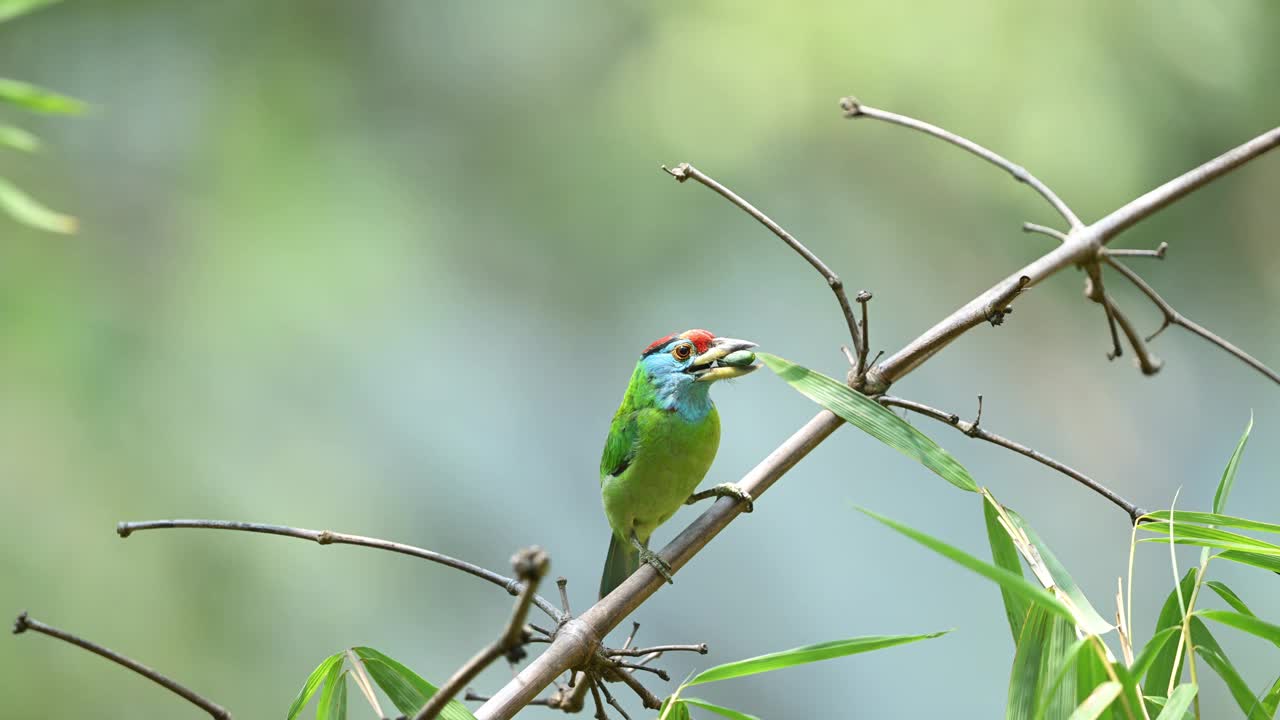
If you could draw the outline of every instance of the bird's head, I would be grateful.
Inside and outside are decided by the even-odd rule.
[[[709,410],[708,392],[710,385],[717,381],[744,376],[758,369],[752,354],[743,352],[757,346],[754,342],[716,336],[706,330],[694,329],[679,334],[666,336],[650,344],[642,353],[640,365],[657,394],[659,405],[667,409],[696,410],[705,404]]]

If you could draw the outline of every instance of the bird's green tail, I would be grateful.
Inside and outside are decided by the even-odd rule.
[[[619,539],[616,534],[612,533],[603,574],[601,581],[599,596],[602,598],[613,590],[640,567],[640,558],[639,551],[630,543]]]

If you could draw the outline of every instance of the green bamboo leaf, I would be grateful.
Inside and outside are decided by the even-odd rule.
[[[1178,686],[1170,696],[1156,720],[1182,720],[1198,689],[1196,683],[1186,683]]]
[[[914,529],[866,509],[856,508],[861,512],[909,537],[917,542],[967,568],[993,581],[1029,601],[1043,606],[1060,617],[1074,623],[1075,619],[1071,611],[1063,602],[1041,587],[1028,581],[1021,576],[1003,568],[988,564],[961,550]]]
[[[330,671],[327,677],[317,705],[316,720],[345,720],[347,705],[346,698],[347,684],[346,679],[348,671],[342,669],[342,665],[335,665]]]
[[[1180,526],[1184,523],[1198,523],[1207,525],[1273,533],[1280,533],[1280,524],[1265,522],[1221,514],[1178,510],[1173,513],[1175,522]],[[1154,520],[1168,521],[1170,516],[1170,510],[1161,510],[1148,513],[1145,517]]]
[[[47,5],[61,1],[59,0],[0,0],[0,23],[33,11]]]
[[[1173,532],[1175,543],[1269,555],[1280,556],[1280,546],[1247,536],[1212,527],[1180,524],[1175,521]],[[1161,534],[1157,537],[1143,538],[1141,542],[1169,543],[1170,522],[1166,521],[1152,521],[1139,524],[1138,529]]]
[[[1016,527],[1023,532],[1035,547],[1044,565],[1049,571],[1057,588],[1070,598],[1076,610],[1076,622],[1089,634],[1104,635],[1115,627],[1102,618],[1048,545],[1038,534],[1016,511],[1006,507],[1006,512]]]
[[[1159,712],[1162,713],[1169,699],[1161,696],[1154,696],[1148,695],[1143,697],[1149,713]],[[1197,720],[1192,713],[1188,711],[1184,711],[1182,715],[1182,720]]]
[[[1257,617],[1238,595],[1223,583],[1216,581],[1209,581],[1204,584],[1211,589],[1238,612],[1250,616]]]
[[[916,460],[944,479],[963,490],[977,492],[978,486],[963,466],[931,439],[878,403],[827,376],[768,353],[757,353],[757,357],[776,374],[799,392],[885,444]]]
[[[1080,654],[1091,640],[1088,636],[1075,640],[1065,651],[1065,663],[1059,668],[1043,697],[1054,697],[1070,676],[1072,686],[1077,685],[1077,670]],[[1035,720],[1043,720],[1050,704],[1041,702],[1036,705]],[[1071,687],[1070,692],[1073,703],[1075,696],[1075,688]]]
[[[425,680],[401,663],[375,649],[361,646],[351,649],[365,662],[365,666],[371,678],[383,691],[400,712],[409,715],[416,714],[431,696],[437,692],[437,688]],[[451,699],[439,716],[445,720],[475,720],[469,710],[456,699]]]
[[[25,152],[35,152],[39,150],[40,143],[37,137],[28,131],[12,126],[0,126],[0,146]]]
[[[16,220],[29,226],[48,231],[68,234],[76,232],[77,224],[75,218],[54,212],[38,202],[3,178],[0,178],[0,209],[5,211]]]
[[[23,82],[0,77],[0,101],[5,101],[31,111],[48,114],[80,114],[88,107],[79,100]]]
[[[696,706],[733,720],[761,720],[756,716],[752,715],[718,705],[696,698],[681,698],[681,702],[688,705]]]
[[[1262,705],[1235,667],[1229,660],[1225,652],[1200,618],[1193,616],[1190,621],[1191,639],[1197,653],[1224,681],[1233,698],[1249,720],[1264,720]]]
[[[1075,626],[1073,622],[1053,615],[1041,605],[1030,606],[1026,621],[1023,625],[1012,667],[1008,695],[1006,717],[1012,720],[1019,720],[1045,714],[1054,718],[1064,717],[1075,705],[1076,691],[1074,673],[1067,672],[1074,662]]]
[[[1168,696],[1171,683],[1174,662],[1178,655],[1177,643],[1166,643],[1153,659],[1149,661],[1143,687],[1148,694],[1160,697]],[[1153,638],[1158,637],[1160,632],[1170,628],[1180,629],[1182,625],[1182,613],[1178,598],[1178,590],[1169,593],[1158,616]],[[1189,598],[1195,583],[1197,568],[1192,568],[1186,573],[1180,582],[1181,591],[1183,598]]]
[[[1194,614],[1198,616],[1216,621],[1262,638],[1280,646],[1280,626],[1262,620],[1251,614],[1222,610],[1197,610]]]
[[[339,652],[327,658],[316,667],[307,679],[299,693],[288,710],[287,720],[295,720],[325,679],[333,667],[340,667],[345,653]]]
[[[992,553],[992,558],[996,566],[1023,577],[1022,563],[1016,547],[1001,523],[999,513],[993,504],[994,498],[984,494],[983,508],[988,538]],[[1019,638],[1030,607],[1030,602],[1013,591],[1000,587],[1007,617],[1015,645],[1019,643]]]
[[[1111,704],[1119,695],[1122,689],[1122,685],[1114,681],[1109,681],[1098,685],[1088,697],[1069,715],[1069,720],[1096,720]]]
[[[1280,707],[1280,676],[1276,680],[1272,685],[1269,691],[1262,697],[1261,702],[1263,715],[1267,718],[1273,718]]]
[[[691,686],[753,675],[785,668],[852,655],[942,636],[949,630],[919,635],[871,636],[820,643],[723,664],[701,672],[684,685]]]
[[[1228,496],[1233,486],[1240,459],[1244,450],[1253,426],[1253,417],[1251,412],[1250,418],[1242,435],[1225,469],[1214,496],[1213,513],[1222,513]]]
[[[1214,558],[1224,559],[1280,573],[1280,557],[1255,553],[1230,550],[1217,553]]]
[[[1141,681],[1151,668],[1159,654],[1165,650],[1167,645],[1180,629],[1180,625],[1176,624],[1157,631],[1136,657],[1129,671],[1135,681]]]
[[[682,701],[678,701],[671,707],[669,712],[665,712],[659,717],[668,720],[692,720],[687,705]]]

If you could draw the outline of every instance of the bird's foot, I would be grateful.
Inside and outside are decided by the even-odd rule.
[[[640,561],[653,567],[665,580],[667,584],[674,584],[672,567],[657,553],[652,551],[642,546],[639,550]]]
[[[751,513],[754,508],[754,500],[750,493],[733,483],[723,483],[706,490],[690,495],[684,504],[693,504],[701,500],[709,498],[728,497],[735,498],[745,504],[744,512]]]

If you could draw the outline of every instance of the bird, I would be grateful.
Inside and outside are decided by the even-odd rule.
[[[739,499],[750,513],[754,499],[739,487],[728,482],[699,493],[694,492],[712,464],[719,446],[720,418],[708,392],[715,382],[744,376],[758,369],[751,341],[719,337],[701,328],[662,337],[646,347],[635,367],[621,403],[612,420],[601,459],[600,472],[602,504],[612,532],[599,592],[602,599],[645,563],[650,565],[669,583],[673,583],[671,566],[647,546],[652,533],[682,506],[707,498],[727,496]]]

